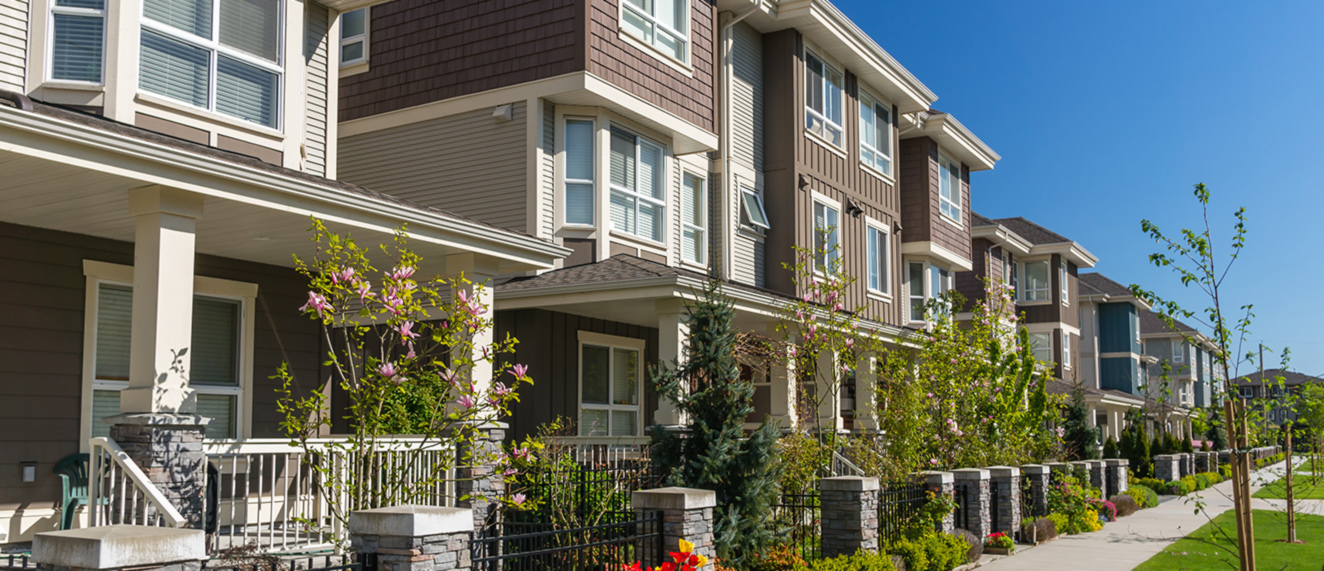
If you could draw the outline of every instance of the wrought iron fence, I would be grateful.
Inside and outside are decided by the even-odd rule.
[[[23,552],[21,553],[8,553],[0,554],[0,569],[34,569],[38,566],[31,560],[31,553]]]
[[[779,530],[787,532],[792,547],[806,560],[813,560],[821,558],[821,501],[817,490],[810,493],[784,494],[779,503],[773,506],[774,520]]]
[[[1036,506],[1034,501],[1033,484],[1031,478],[1021,478],[1021,490],[1020,497],[1021,507],[1020,511],[1022,520],[1026,520],[1044,516]]]
[[[204,561],[202,567],[203,571],[375,571],[376,555],[352,552],[343,555],[325,554],[302,556],[252,555],[232,555],[217,557]]]
[[[927,495],[928,487],[921,483],[898,482],[887,485],[881,489],[878,508],[878,522],[881,543],[886,544],[901,538],[907,526],[914,524],[924,506],[930,501]]]
[[[665,556],[662,530],[663,520],[661,511],[635,512],[608,512],[601,523],[566,529],[551,522],[539,521],[536,513],[499,510],[485,527],[474,534],[470,545],[473,571],[597,571],[639,561],[646,567],[655,567],[661,564]]]
[[[629,509],[632,491],[660,487],[663,479],[655,470],[649,458],[620,459],[607,462],[580,463],[574,462],[566,463],[553,470],[539,471],[520,475],[512,491],[523,493],[539,506],[539,510],[562,520],[576,516],[582,517],[605,511]]]
[[[967,483],[956,483],[953,488],[953,499],[956,505],[954,516],[954,527],[958,529],[969,529],[969,511],[967,508],[969,504],[969,488]]]
[[[1004,491],[1002,486],[999,480],[993,479],[989,481],[990,501],[989,507],[990,515],[990,525],[992,531],[1000,531],[1001,520],[1000,516],[1001,506],[1002,502],[1010,499],[1009,491]]]

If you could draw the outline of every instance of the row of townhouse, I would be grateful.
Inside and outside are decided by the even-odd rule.
[[[1324,384],[1324,378],[1305,374],[1299,372],[1275,368],[1254,372],[1234,379],[1231,389],[1241,398],[1248,400],[1251,407],[1257,409],[1266,421],[1276,425],[1297,420],[1299,415],[1292,401],[1301,396],[1303,387],[1312,384]]]

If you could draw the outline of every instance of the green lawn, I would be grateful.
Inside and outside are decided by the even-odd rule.
[[[1292,570],[1315,571],[1324,566],[1324,516],[1300,515],[1297,526],[1298,538],[1310,542],[1305,544],[1288,544],[1280,542],[1286,535],[1285,517],[1282,513],[1256,509],[1253,514],[1257,568],[1265,571]],[[1235,544],[1219,535],[1214,529],[1215,524],[1222,527],[1230,536],[1235,536],[1236,525],[1230,509],[1193,533],[1171,545],[1138,567],[1137,571],[1191,570],[1195,571],[1236,569]],[[1216,542],[1223,550],[1204,541]]]
[[[1324,499],[1324,477],[1319,478],[1316,485],[1311,484],[1317,481],[1311,474],[1293,474],[1294,499]],[[1268,499],[1286,499],[1286,493],[1284,479],[1280,479],[1256,491],[1253,497]]]

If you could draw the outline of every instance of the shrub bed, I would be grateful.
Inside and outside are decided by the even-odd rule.
[[[1114,505],[1117,517],[1126,517],[1131,515],[1140,509],[1136,500],[1131,496],[1124,493],[1113,496],[1110,500]]]

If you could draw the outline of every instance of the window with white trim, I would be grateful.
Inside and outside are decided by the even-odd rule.
[[[958,223],[962,221],[962,202],[961,169],[960,163],[949,158],[945,154],[939,153],[939,187],[940,209],[941,214]]]
[[[1021,262],[1020,300],[1026,302],[1051,300],[1050,264],[1048,260]]]
[[[769,230],[770,226],[761,195],[751,188],[742,186],[742,213],[744,218],[743,223],[747,225],[765,230]]]
[[[1064,368],[1069,368],[1072,366],[1071,345],[1071,334],[1063,329],[1061,333],[1062,343],[1062,363]]]
[[[244,300],[196,293],[193,304],[193,327],[189,355],[192,362],[187,375],[190,387],[196,392],[197,414],[213,419],[205,429],[205,437],[211,439],[237,439],[242,401],[244,312]],[[130,343],[133,287],[128,284],[102,281],[97,284],[95,315],[95,344],[93,350],[92,411],[91,436],[107,436],[110,428],[99,419],[120,414],[120,392],[129,386]]]
[[[945,294],[953,288],[954,274],[949,269],[927,262],[908,262],[907,267],[907,287],[909,294],[910,322],[921,322],[926,321],[927,302],[931,299],[942,299]]]
[[[1055,360],[1053,358],[1052,333],[1029,333],[1028,336],[1034,358],[1041,363],[1051,363]]]
[[[1069,306],[1069,273],[1067,263],[1065,260],[1060,260],[1059,265],[1059,277],[1061,301],[1062,305]]]
[[[868,259],[867,268],[867,287],[870,292],[886,295],[890,293],[890,234],[879,222],[870,220],[866,226]]]
[[[51,42],[49,78],[55,80],[94,83],[99,84],[103,82],[106,7],[106,0],[52,0],[50,33]]]
[[[814,272],[819,275],[826,275],[840,271],[840,227],[839,210],[836,205],[831,205],[815,199],[814,204]]]
[[[661,145],[613,126],[611,133],[610,164],[610,217],[613,230],[660,243],[665,243],[666,207],[665,180],[665,152]]]
[[[892,155],[892,130],[891,107],[882,103],[861,88],[860,93],[860,118],[861,162],[885,175],[891,175]]]
[[[1172,339],[1172,363],[1184,363],[1185,357],[1184,340],[1180,339]]]
[[[681,210],[682,214],[682,257],[684,261],[700,264],[706,263],[707,248],[706,235],[707,202],[706,181],[704,177],[688,172],[683,174]]]
[[[689,5],[688,0],[623,0],[621,4],[621,28],[629,35],[651,46],[666,55],[683,63],[688,61],[689,43],[688,33]]]
[[[843,143],[842,111],[844,98],[842,73],[833,68],[813,53],[806,49],[806,129],[840,148]]]
[[[596,183],[596,138],[595,121],[588,119],[579,119],[567,118],[564,124],[564,179],[563,222],[567,225],[593,226],[596,216],[595,193]]]
[[[368,55],[369,8],[366,7],[343,13],[340,17],[340,66],[345,66],[367,62]]]
[[[640,409],[642,382],[641,346],[636,344],[614,345],[610,343],[581,342],[581,359],[580,390],[581,400],[579,430],[580,436],[634,436],[640,433]]]
[[[1010,286],[1013,290],[1013,296],[1017,281],[1016,272],[1012,261],[1011,254],[1004,250],[1001,254],[1001,267],[1003,280],[1004,284]]]
[[[141,36],[139,90],[267,127],[277,128],[279,124],[282,76],[281,54],[283,33],[282,14],[283,0],[144,0]]]

